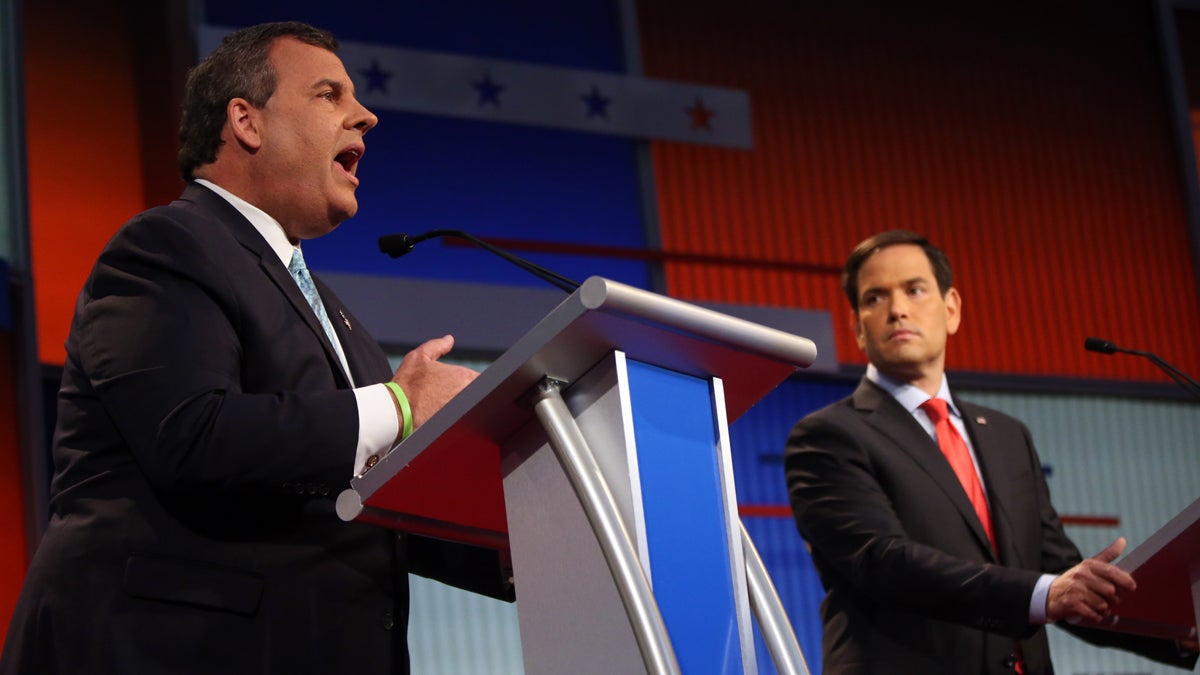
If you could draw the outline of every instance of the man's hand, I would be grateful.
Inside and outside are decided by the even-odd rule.
[[[1052,622],[1077,616],[1088,620],[1099,621],[1109,614],[1111,608],[1120,602],[1120,593],[1136,589],[1136,583],[1128,573],[1110,564],[1122,553],[1126,546],[1126,539],[1120,537],[1098,554],[1069,569],[1052,582],[1047,598],[1047,619]]]
[[[479,375],[476,371],[460,366],[441,363],[437,360],[449,353],[454,343],[453,336],[447,335],[441,338],[428,341],[414,349],[405,356],[391,380],[400,385],[407,397],[412,411],[414,430],[420,426]],[[403,428],[403,419],[399,423]]]

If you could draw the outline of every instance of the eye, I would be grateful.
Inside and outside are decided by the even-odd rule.
[[[880,297],[878,294],[867,294],[861,299],[860,305],[868,307],[873,306],[878,304]]]

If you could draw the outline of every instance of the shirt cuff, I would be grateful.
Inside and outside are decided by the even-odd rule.
[[[1051,583],[1059,576],[1052,574],[1043,574],[1038,580],[1036,584],[1031,598],[1029,612],[1029,620],[1031,624],[1038,625],[1047,623],[1046,610],[1047,599]]]
[[[358,407],[359,432],[353,476],[359,476],[367,466],[371,456],[380,459],[392,448],[399,433],[399,422],[397,417],[395,400],[392,394],[383,383],[353,389]]]

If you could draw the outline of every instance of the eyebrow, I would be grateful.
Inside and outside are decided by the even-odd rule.
[[[929,283],[932,281],[930,278],[922,276],[919,276],[901,281],[899,285],[903,287],[909,287],[915,284],[922,283]],[[881,292],[885,290],[885,287],[881,286],[872,286],[863,288],[861,292],[863,296],[875,292]]]
[[[348,86],[345,82],[328,78],[322,78],[313,84],[312,88],[314,91],[326,88],[333,89],[339,96],[348,91],[352,91],[353,87],[352,84]]]

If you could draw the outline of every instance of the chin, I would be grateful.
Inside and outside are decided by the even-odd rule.
[[[352,217],[357,213],[358,207],[356,201],[352,201],[348,204],[330,204],[329,215],[330,229],[336,228],[339,224]]]
[[[876,361],[881,367],[885,367],[894,372],[907,372],[922,361],[919,358],[901,353],[891,353],[887,354],[881,354]]]

